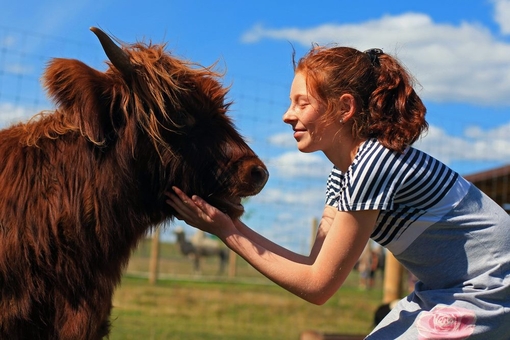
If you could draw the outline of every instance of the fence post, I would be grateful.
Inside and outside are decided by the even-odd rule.
[[[235,277],[237,274],[237,254],[232,250],[230,250],[229,253],[229,261],[228,276],[231,278]]]
[[[402,288],[403,276],[403,267],[394,256],[391,252],[387,251],[385,258],[384,276],[383,295],[383,303],[389,303],[402,297],[403,287]]]
[[[316,217],[312,218],[311,233],[311,239],[310,246],[310,250],[312,249],[314,244],[318,229],[318,221]]]
[[[151,247],[151,251],[149,267],[149,283],[153,285],[156,283],[158,277],[159,257],[159,245],[160,227],[158,224],[155,228],[153,233]]]

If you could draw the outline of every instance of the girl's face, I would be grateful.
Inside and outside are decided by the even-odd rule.
[[[324,112],[324,106],[308,92],[306,84],[306,75],[302,73],[296,73],[291,86],[290,95],[290,106],[283,116],[283,121],[292,126],[298,149],[302,152],[308,152],[321,151],[325,152],[333,146],[334,137],[338,131],[336,124],[325,124],[321,116]]]

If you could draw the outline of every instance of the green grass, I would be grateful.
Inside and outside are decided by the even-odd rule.
[[[380,276],[375,290],[363,291],[357,288],[358,279],[356,271],[352,273],[342,288],[324,306],[315,306],[298,298],[267,280],[242,260],[238,260],[237,268],[239,276],[232,278],[207,273],[216,273],[217,263],[213,258],[204,263],[203,274],[199,276],[194,275],[190,261],[180,256],[173,245],[163,245],[161,255],[164,280],[159,280],[156,285],[150,285],[147,279],[136,277],[148,264],[147,244],[142,244],[132,259],[125,276],[115,294],[110,340],[129,339],[217,339],[246,340],[297,339],[303,330],[312,329],[330,333],[367,334],[371,330],[373,313],[381,302],[382,296]]]

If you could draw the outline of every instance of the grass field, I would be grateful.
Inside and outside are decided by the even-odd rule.
[[[114,340],[127,339],[218,339],[245,340],[298,339],[302,330],[311,329],[332,333],[367,334],[371,329],[374,311],[381,302],[382,296],[380,275],[375,289],[367,291],[359,290],[357,272],[352,273],[342,288],[323,306],[312,305],[294,296],[267,280],[242,260],[237,260],[237,277],[217,276],[217,259],[208,259],[204,264],[201,275],[194,275],[190,260],[179,255],[174,244],[162,244],[160,266],[162,279],[158,280],[157,285],[150,285],[147,279],[139,274],[148,272],[149,243],[141,244],[131,261],[121,285],[116,291],[112,316],[112,331],[110,339]]]

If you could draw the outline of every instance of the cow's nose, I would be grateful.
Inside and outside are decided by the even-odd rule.
[[[259,165],[256,165],[251,168],[251,173],[250,171],[252,182],[257,192],[260,192],[267,182],[268,178],[269,178],[269,174],[266,168]]]

